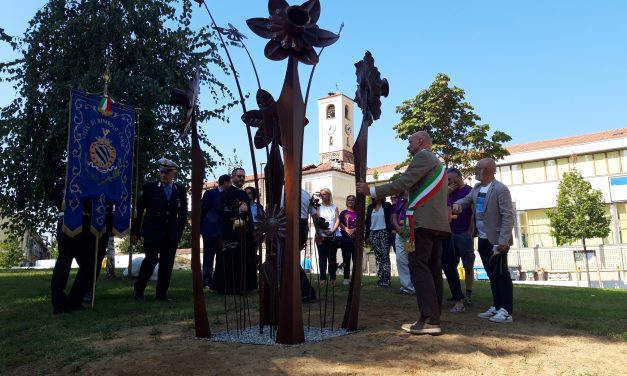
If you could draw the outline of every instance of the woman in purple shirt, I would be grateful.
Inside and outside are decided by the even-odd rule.
[[[357,215],[355,208],[356,199],[354,195],[349,195],[346,199],[346,205],[347,209],[342,211],[339,216],[340,222],[340,228],[341,232],[340,245],[342,252],[344,284],[347,287],[350,283],[350,263],[354,253],[354,244],[353,242],[355,238],[357,225]]]

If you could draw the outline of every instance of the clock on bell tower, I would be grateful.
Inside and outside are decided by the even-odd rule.
[[[350,163],[354,163],[352,148],[354,142],[353,109],[354,102],[345,95],[338,92],[334,92],[325,97],[318,99],[319,119],[319,142],[320,162],[325,163],[334,160]]]

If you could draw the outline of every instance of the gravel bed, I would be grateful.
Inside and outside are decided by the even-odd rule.
[[[238,334],[236,330],[230,330],[229,333],[223,331],[212,333],[212,337],[208,340],[215,342],[227,342],[264,345],[281,345],[276,343],[274,338],[272,338],[269,327],[264,327],[264,332],[260,334],[258,326],[252,328],[248,328]],[[312,343],[349,334],[354,332],[348,332],[344,329],[340,328],[336,328],[332,330],[329,328],[323,328],[322,330],[318,327],[304,327],[305,343]],[[274,336],[276,336],[276,331],[271,334]]]

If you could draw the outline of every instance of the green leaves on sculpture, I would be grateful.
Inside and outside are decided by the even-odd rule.
[[[310,0],[299,6],[291,6],[284,0],[270,0],[268,6],[270,18],[251,18],[246,21],[251,30],[262,38],[270,39],[264,50],[265,55],[268,59],[279,61],[292,56],[304,64],[313,65],[318,63],[319,57],[313,47],[326,47],[336,42],[339,36],[329,31],[319,28],[316,24],[320,16],[321,7],[318,0]]]
[[[603,238],[608,236],[610,232],[610,219],[606,214],[602,191],[591,188],[591,183],[582,176],[580,172],[575,169],[569,172],[564,173],[560,181],[556,207],[545,211],[550,220],[551,236],[555,237],[558,246],[575,242],[581,240],[585,250],[585,240],[592,238]]]
[[[488,136],[490,129],[489,124],[478,124],[482,118],[475,113],[472,105],[465,101],[465,91],[461,88],[449,86],[450,79],[446,74],[440,73],[435,78],[428,89],[421,91],[415,98],[404,101],[395,111],[401,115],[401,122],[394,126],[398,138],[405,140],[412,134],[420,130],[428,132],[433,140],[432,151],[443,160],[446,167],[454,166],[461,167],[462,172],[467,176],[471,174],[475,162],[483,158],[491,158],[498,160],[510,153],[501,145],[511,140],[510,136],[500,131],[494,131],[492,136]]]

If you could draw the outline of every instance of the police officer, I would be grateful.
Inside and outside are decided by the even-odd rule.
[[[144,291],[156,265],[159,264],[158,279],[156,290],[156,299],[166,301],[172,301],[168,297],[167,292],[169,285],[177,247],[187,220],[188,209],[186,191],[184,187],[174,182],[178,165],[167,159],[163,158],[158,161],[160,176],[159,181],[151,182],[144,185],[142,193],[137,202],[136,215],[132,222],[131,231],[131,244],[136,244],[140,236],[144,238],[144,250],[146,256],[141,265],[137,281],[135,282],[133,297],[137,300],[144,299]]]

